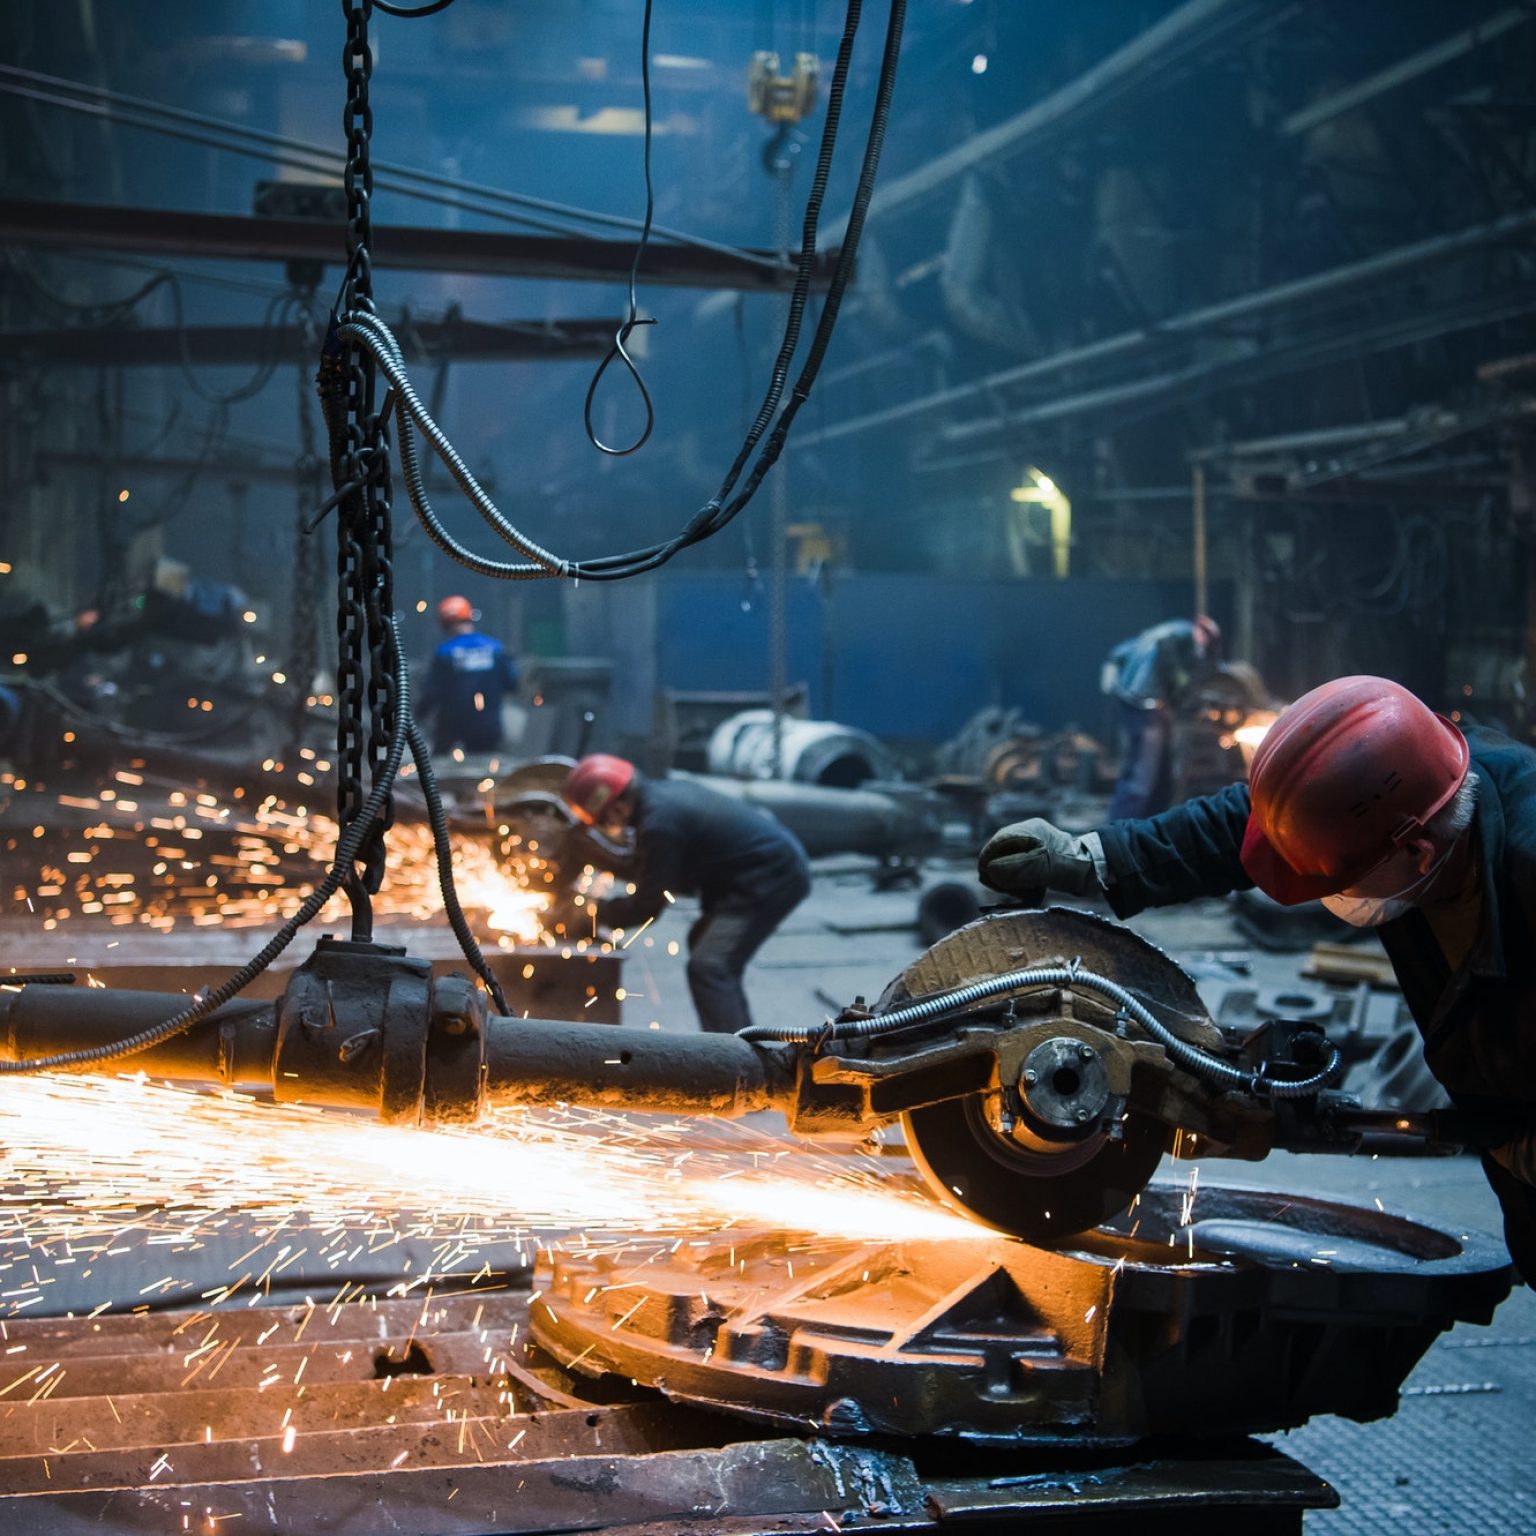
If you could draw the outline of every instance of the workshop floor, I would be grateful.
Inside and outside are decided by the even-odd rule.
[[[1344,1499],[1340,1511],[1308,1517],[1307,1530],[1319,1536],[1424,1536],[1444,1532],[1528,1533],[1536,1529],[1536,1464],[1524,1440],[1536,1409],[1536,1298],[1519,1286],[1489,1328],[1461,1327],[1439,1340],[1410,1378],[1398,1413],[1388,1421],[1363,1425],[1323,1418],[1275,1442],[1335,1485]],[[910,925],[917,899],[914,891],[873,892],[867,865],[851,859],[823,862],[812,895],[765,947],[747,976],[755,1017],[760,1021],[813,1022],[857,995],[873,998],[918,951]],[[1279,1155],[1262,1164],[1208,1164],[1200,1182],[1236,1181],[1381,1202],[1450,1225],[1498,1230],[1498,1210],[1472,1158],[1363,1161]],[[0,959],[30,966],[107,964],[130,948],[136,961],[236,960],[252,947],[252,934],[139,935],[119,947],[123,929],[39,935],[9,924],[0,936]],[[694,904],[682,900],[630,947],[624,980],[626,1024],[682,1030],[695,1028],[683,971],[685,939]],[[1206,903],[1181,911],[1152,914],[1136,926],[1175,956],[1249,948],[1234,933],[1221,903]],[[1253,954],[1254,976],[1268,986],[1296,978],[1302,957]],[[446,933],[436,929],[404,936],[418,952],[446,953]],[[50,1310],[73,1305],[62,1286]]]

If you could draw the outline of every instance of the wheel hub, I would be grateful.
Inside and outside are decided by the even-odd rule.
[[[1018,1094],[1023,1117],[1031,1130],[1047,1141],[1075,1141],[1097,1133],[1112,1099],[1109,1077],[1099,1053],[1085,1041],[1066,1036],[1052,1036],[1034,1047],[1027,1056],[1018,1079]]]

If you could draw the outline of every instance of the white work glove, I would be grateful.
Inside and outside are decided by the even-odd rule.
[[[1065,832],[1042,818],[1033,818],[1002,828],[991,837],[981,851],[978,862],[979,878],[991,889],[1016,897],[1028,905],[1042,906],[1047,890],[1079,896],[1101,895],[1103,890],[1094,857],[1084,837]]]

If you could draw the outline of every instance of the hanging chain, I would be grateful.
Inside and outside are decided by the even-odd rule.
[[[371,354],[335,336],[337,318],[374,310],[371,275],[372,116],[368,93],[373,61],[367,33],[373,0],[341,0],[347,29],[343,58],[347,91],[344,115],[348,266],[337,311],[321,360],[319,385],[329,433],[333,484],[340,495],[337,504],[337,815],[342,832],[357,819],[366,798],[364,778],[375,783],[396,728],[389,455],[384,413],[377,408],[376,369]],[[378,890],[384,874],[385,834],[393,819],[393,800],[388,800],[344,885],[353,908],[353,939],[371,939],[371,894]]]

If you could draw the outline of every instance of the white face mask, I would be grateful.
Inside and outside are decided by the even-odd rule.
[[[1414,906],[1413,901],[1405,895],[1386,897],[1369,897],[1340,894],[1321,898],[1322,905],[1331,913],[1350,925],[1359,928],[1370,928],[1378,926],[1402,916]]]
[[[1400,892],[1387,896],[1353,895],[1347,892],[1321,898],[1322,905],[1335,916],[1356,928],[1372,928],[1394,920],[1404,915],[1418,904],[1438,879],[1456,846],[1454,841],[1439,854],[1426,872],[1419,876]]]

